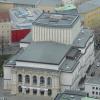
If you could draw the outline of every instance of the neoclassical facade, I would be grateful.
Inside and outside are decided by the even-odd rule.
[[[49,71],[45,71],[37,70],[37,69],[33,71],[33,69],[32,68],[28,69],[29,68],[23,69],[25,68],[21,68],[19,69],[13,70],[13,76],[14,74],[18,76],[12,78],[15,78],[12,80],[16,79],[15,83],[16,85],[14,86],[13,84],[11,88],[12,88],[12,94],[16,94],[17,92],[17,94],[21,93],[25,94],[38,95],[50,96],[54,94],[59,91],[59,81],[58,83],[59,78],[56,72],[52,72],[52,73]],[[17,70],[17,75],[16,73]],[[16,83],[17,81],[17,85]],[[13,83],[14,85],[14,82]]]
[[[70,20],[69,22],[68,19],[64,19],[67,23],[64,23],[62,19],[59,19],[60,23],[54,21],[55,13],[53,17],[53,22],[48,22],[47,24],[47,19],[37,19],[35,23],[34,21],[33,31],[34,32],[29,35],[28,34],[28,38],[23,40],[20,44],[21,49],[16,55],[9,59],[9,61],[5,64],[4,65],[4,89],[10,89],[12,94],[19,94],[24,95],[22,94],[37,95],[50,96],[54,98],[55,97],[57,93],[65,91],[67,89],[72,90],[76,90],[78,89],[78,85],[81,79],[81,78],[85,77],[87,71],[89,66],[93,64],[94,60],[94,39],[93,41],[94,36],[92,31],[88,29],[77,29],[79,33],[77,33],[71,32],[74,34],[74,38],[71,34],[72,43],[58,41],[52,36],[52,32],[55,31],[53,30],[44,34],[47,35],[43,41],[44,36],[43,33],[46,32],[46,28],[50,27],[51,29],[54,28],[59,30],[60,26],[63,30],[63,28],[67,29],[70,26],[70,30],[77,25],[77,21],[77,19],[75,20],[76,22],[74,22]],[[39,29],[35,35],[34,28],[35,25],[35,28],[42,26],[41,27],[45,26],[45,31],[41,31],[41,38],[39,37]],[[69,25],[65,25],[69,23],[70,21],[75,24]],[[62,39],[66,39],[65,36],[62,36],[63,32],[62,35],[60,32]],[[51,40],[48,39],[48,35],[46,34],[50,34]],[[70,32],[64,32],[67,34],[72,31],[68,31]],[[34,42],[29,42],[30,40],[29,39]],[[61,14],[60,16],[56,15],[61,18]],[[33,38],[29,38],[30,37],[34,37],[34,40]],[[42,14],[41,17],[43,17]],[[80,27],[75,27],[78,28]]]
[[[100,99],[100,81],[99,77],[95,76],[96,77],[89,78],[85,83],[85,92],[91,97],[97,98]]]

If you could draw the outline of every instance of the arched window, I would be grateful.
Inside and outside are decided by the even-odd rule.
[[[18,76],[18,82],[22,82],[22,75],[20,73]]]
[[[26,88],[26,94],[29,94],[30,93],[30,89],[28,88]]]
[[[51,96],[52,94],[52,90],[50,89],[48,89],[48,96]]]
[[[18,92],[21,93],[22,93],[22,87],[20,85],[18,88]]]
[[[52,81],[51,77],[48,77],[47,80],[47,85],[52,85]]]
[[[35,76],[33,76],[33,84],[37,84],[37,77]]]
[[[33,89],[33,94],[36,95],[37,93],[37,89]]]
[[[40,79],[40,83],[42,86],[45,82],[45,80],[43,76],[41,76]]]
[[[25,83],[30,83],[30,77],[31,76],[27,75],[25,77]]]

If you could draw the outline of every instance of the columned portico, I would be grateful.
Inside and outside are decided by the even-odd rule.
[[[47,96],[51,96],[58,91],[59,91],[59,83],[57,82],[59,82],[58,78],[59,80],[57,73],[53,72],[45,72],[41,73],[39,69],[39,71],[30,71],[30,69],[28,70],[24,69],[24,71],[22,67],[23,73],[20,68],[20,71],[16,69],[16,84],[17,82],[16,87],[17,92],[15,93],[34,95],[38,95],[42,96],[40,95]],[[57,91],[54,90],[56,89]]]

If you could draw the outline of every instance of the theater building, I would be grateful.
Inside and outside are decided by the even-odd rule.
[[[71,90],[76,90],[78,89],[78,85],[81,79],[81,78],[85,77],[88,67],[93,64],[94,60],[94,39],[93,41],[94,36],[92,31],[87,29],[81,29],[80,24],[80,20],[78,15],[70,15],[57,13],[42,13],[36,20],[33,24],[33,28],[31,34],[27,37],[21,41],[21,46],[20,44],[21,49],[18,53],[7,61],[8,62],[4,64],[4,89],[8,89],[11,90],[11,94],[21,94],[39,95],[55,97],[57,93],[65,91],[66,89]]]

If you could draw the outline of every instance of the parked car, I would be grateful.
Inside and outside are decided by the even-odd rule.
[[[98,67],[100,67],[100,62],[97,62],[96,65]]]

